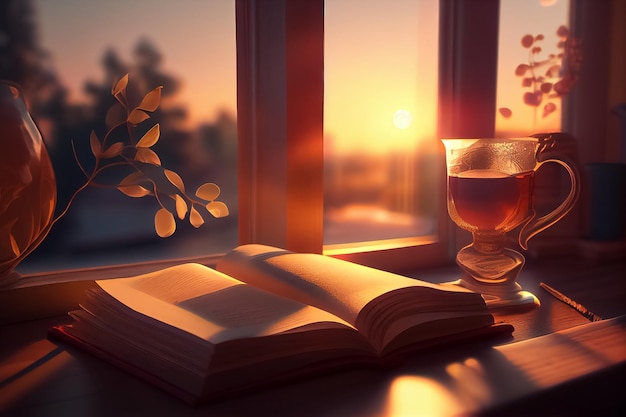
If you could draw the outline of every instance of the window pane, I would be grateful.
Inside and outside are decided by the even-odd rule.
[[[555,96],[553,85],[560,77],[560,55],[564,49],[558,45],[561,39],[557,34],[559,27],[568,24],[569,0],[524,1],[512,0],[500,0],[500,10],[497,100],[496,135],[503,137],[527,136],[536,133],[561,131],[561,99]],[[550,88],[542,93],[542,86]],[[524,39],[528,34],[532,37]]]
[[[327,249],[332,245],[429,236],[436,234],[437,214],[437,173],[432,170],[439,140],[436,136],[437,112],[438,1],[394,2],[392,7],[379,1],[344,0],[326,2],[325,25],[325,97],[324,101],[325,157],[324,243]]]
[[[31,111],[42,132],[52,158],[58,185],[58,211],[65,207],[73,192],[86,180],[76,162],[72,148],[76,148],[76,156],[88,172],[95,162],[88,142],[93,128],[101,139],[107,130],[104,121],[108,110],[115,102],[111,95],[112,82],[130,72],[129,90],[139,98],[156,87],[163,85],[160,107],[152,116],[152,124],[160,123],[160,139],[152,148],[158,155],[163,167],[178,173],[184,181],[186,193],[192,197],[197,187],[204,183],[215,183],[222,189],[218,199],[230,208],[229,217],[216,219],[201,206],[196,206],[206,223],[197,229],[190,224],[189,216],[176,222],[177,230],[170,238],[159,238],[155,232],[154,215],[161,207],[153,196],[131,198],[114,188],[126,173],[112,169],[97,179],[109,187],[89,187],[78,194],[65,217],[57,223],[46,240],[17,270],[24,272],[206,255],[227,250],[237,244],[236,117],[235,0],[192,1],[142,0],[123,1],[73,0],[36,0],[31,7],[16,7],[14,12],[31,25],[22,26],[19,36],[33,40],[29,54],[34,70],[20,81],[31,104]],[[173,200],[165,195],[163,203],[173,210]],[[28,2],[13,2],[28,6]]]

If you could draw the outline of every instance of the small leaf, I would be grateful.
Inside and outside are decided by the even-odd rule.
[[[145,187],[142,183],[146,184],[146,180],[142,172],[135,172],[130,174],[121,181],[118,186],[118,190],[128,196],[136,198],[151,194],[151,191]]]
[[[563,78],[563,79],[554,84],[554,91],[559,95],[564,95],[570,92],[574,84],[571,79],[567,78]]]
[[[523,76],[530,68],[530,66],[526,64],[519,64],[515,71],[515,75],[519,76]]]
[[[531,77],[524,77],[522,81],[522,87],[528,87],[532,86],[533,80],[533,78]]]
[[[538,46],[535,46],[534,48],[533,46],[532,53],[537,54],[541,52],[542,50],[542,48]]]
[[[539,41],[544,39],[544,35],[540,34],[536,35],[534,39],[535,41]]]
[[[197,210],[192,205],[190,212],[190,223],[196,228],[198,228],[204,224],[204,220],[203,218]]]
[[[178,194],[174,195],[176,210],[178,216],[180,220],[184,219],[187,213],[188,209],[187,204],[183,198]]]
[[[160,159],[156,153],[150,149],[141,147],[142,148],[137,148],[137,152],[136,152],[134,160],[141,162],[147,163],[160,166],[161,164]]]
[[[523,96],[524,103],[525,103],[530,106],[536,107],[539,106],[542,100],[542,93],[539,91],[533,93],[529,92],[525,93]]]
[[[524,36],[523,36],[521,40],[521,43],[524,48],[530,48],[532,45],[534,41],[534,37],[532,35],[528,34]]]
[[[176,224],[174,216],[170,212],[164,208],[160,208],[155,215],[154,221],[156,233],[161,237],[164,238],[171,236],[175,232],[176,228]]]
[[[220,188],[216,184],[212,183],[205,183],[198,187],[195,194],[198,197],[208,201],[212,201],[218,197],[220,193]]]
[[[557,30],[557,34],[559,37],[563,37],[565,38],[569,36],[569,30],[566,25],[561,25]]]
[[[123,179],[119,184],[120,186],[129,185],[136,185],[141,183],[145,178],[143,173],[139,172],[133,172]]]
[[[147,94],[143,99],[138,107],[140,109],[152,112],[158,108],[160,102],[162,85],[154,89]]]
[[[546,71],[545,75],[548,77],[557,77],[560,75],[561,67],[560,65],[553,65]]]
[[[176,172],[166,169],[165,168],[164,172],[169,181],[174,185],[182,192],[184,192],[184,184],[182,179]]]
[[[139,185],[118,185],[118,190],[124,194],[130,197],[136,198],[140,198],[150,194],[151,192],[147,189]]]
[[[120,103],[116,103],[111,106],[107,112],[105,120],[106,125],[108,129],[110,129],[115,126],[116,126],[125,121],[126,117],[126,113],[124,107]]]
[[[149,115],[143,111],[139,109],[135,108],[130,114],[127,119],[130,124],[136,125],[148,119]]]
[[[102,153],[101,157],[104,158],[112,158],[117,156],[121,154],[124,148],[124,144],[121,142],[117,142],[113,144],[103,152]]]
[[[101,151],[101,144],[95,132],[95,131],[92,130],[90,137],[90,144],[93,155],[97,157],[100,155]]]
[[[116,96],[117,94],[121,93],[125,94],[125,90],[127,86],[129,78],[129,74],[125,74],[120,80],[119,79],[112,89],[112,95]]]
[[[156,144],[159,139],[160,135],[160,128],[158,123],[157,123],[145,133],[143,137],[139,140],[136,146],[139,147],[143,147],[148,148]]]
[[[216,218],[220,218],[223,217],[228,216],[229,212],[229,211],[226,205],[222,202],[216,201],[212,201],[206,205],[207,211]]]
[[[551,83],[542,83],[540,87],[542,93],[547,94],[552,90],[553,84]]]
[[[543,112],[543,116],[544,118],[555,111],[557,107],[556,106],[554,103],[547,103],[544,107]]]
[[[499,113],[505,118],[510,118],[512,115],[512,111],[508,108],[503,107],[498,109]]]

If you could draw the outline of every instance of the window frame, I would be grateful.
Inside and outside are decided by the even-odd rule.
[[[323,240],[323,84],[324,0],[310,0],[299,2],[259,0],[236,0],[237,26],[238,120],[240,151],[239,243],[261,243],[284,247],[290,250],[316,252],[388,270],[400,271],[450,262],[457,247],[457,233],[447,216],[445,164],[442,148],[438,155],[434,176],[440,190],[435,197],[439,205],[437,234],[430,237],[383,242],[379,245],[360,246],[356,249],[324,251]],[[492,136],[494,130],[499,0],[480,0],[481,7],[459,0],[440,0],[440,72],[439,137]],[[471,57],[473,42],[481,42],[490,52],[492,59],[476,60]],[[468,102],[475,111],[471,115],[464,111]],[[264,124],[269,116],[272,120],[271,127]],[[304,39],[308,48],[297,47]]]
[[[290,37],[307,23],[313,28],[318,43],[323,39],[323,0],[292,2],[285,0],[236,0],[238,80],[238,123],[242,140],[240,148],[240,181],[249,178],[240,191],[241,215],[239,228],[240,244],[251,242],[274,244],[297,250],[319,252],[323,250],[322,236],[323,162],[322,142],[323,94],[323,53],[317,45],[308,57],[315,56],[316,87],[305,90],[306,95],[300,96],[299,83],[303,74],[297,46]],[[497,19],[487,26],[484,12],[478,13],[477,3],[490,8],[493,17],[499,0],[473,0],[469,6],[465,0],[440,0],[440,72],[439,137],[486,135],[494,128],[495,106],[493,113],[484,109],[480,116],[469,120],[463,119],[463,100],[470,100],[473,94],[487,95],[484,90],[470,88],[477,82],[484,83],[483,88],[493,88],[495,101],[495,76],[490,76],[481,65],[492,67],[480,59],[467,59],[462,48],[472,48],[473,25],[497,30]],[[583,163],[610,161],[609,148],[619,146],[617,135],[598,134],[594,127],[606,125],[609,112],[588,112],[596,107],[609,107],[606,97],[611,85],[624,86],[619,67],[623,62],[610,60],[624,43],[616,34],[620,27],[615,16],[607,26],[607,18],[617,6],[607,7],[604,3],[572,0],[571,26],[576,37],[586,38],[593,35],[610,41],[592,66],[582,66],[580,84],[564,105],[564,130],[568,130],[577,138]],[[162,261],[25,275],[15,284],[0,291],[0,323],[64,314],[80,300],[83,287],[94,280],[143,273],[187,260],[212,265],[220,254],[190,259],[166,259]],[[366,251],[339,257],[391,270],[403,270],[452,262],[453,255],[469,237],[450,224],[447,214],[440,216],[439,242],[396,249]],[[598,78],[588,75],[600,65],[611,65],[610,76],[598,83]],[[443,190],[437,197],[445,210],[445,174],[438,177]],[[268,49],[280,58],[259,55],[262,39]],[[274,38],[262,38],[272,32],[272,24],[284,25]],[[306,120],[308,135],[302,135],[297,123]],[[316,177],[293,178],[293,172],[301,174],[316,173]],[[310,108],[316,109],[309,119],[301,113]],[[444,172],[442,148],[439,171]],[[493,59],[497,59],[497,47],[493,46]],[[260,118],[272,116],[272,123]],[[259,19],[267,19],[264,25],[259,25]],[[315,156],[311,162],[309,151]],[[596,94],[600,88],[605,94]],[[619,93],[610,91],[612,97]]]
[[[309,0],[300,2],[264,0],[236,0],[238,97],[237,111],[239,152],[239,244],[260,243],[282,247],[295,251],[320,253],[322,244],[323,182],[323,31],[324,0]]]

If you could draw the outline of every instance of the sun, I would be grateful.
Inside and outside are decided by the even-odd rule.
[[[412,118],[410,112],[404,109],[400,109],[395,112],[393,118],[393,122],[394,126],[400,129],[407,129],[411,124]]]

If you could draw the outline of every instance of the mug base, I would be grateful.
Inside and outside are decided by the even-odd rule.
[[[515,288],[511,288],[507,285],[482,284],[474,280],[471,281],[460,279],[449,284],[457,285],[470,290],[481,294],[485,300],[487,307],[491,310],[531,310],[540,306],[540,302],[538,298],[530,292],[521,289],[518,283],[514,283]]]

